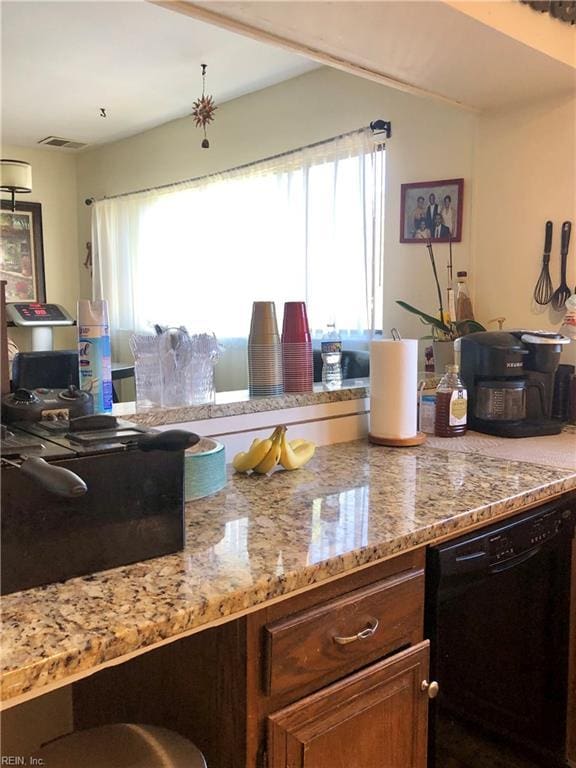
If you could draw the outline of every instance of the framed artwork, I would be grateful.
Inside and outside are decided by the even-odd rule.
[[[17,203],[15,212],[11,210],[11,201],[2,200],[0,211],[0,279],[6,281],[6,302],[46,302],[41,203]]]
[[[449,179],[436,181],[410,183],[401,185],[400,243],[425,243],[429,240],[436,242],[461,242],[464,179]]]

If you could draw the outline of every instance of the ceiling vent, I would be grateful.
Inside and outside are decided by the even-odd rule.
[[[84,148],[88,144],[80,142],[52,136],[49,136],[39,141],[38,144],[56,147],[74,149],[79,149]]]

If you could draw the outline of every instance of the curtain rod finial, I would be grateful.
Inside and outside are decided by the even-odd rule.
[[[378,119],[371,122],[369,127],[374,134],[383,134],[387,139],[391,138],[391,132],[392,130],[390,121],[385,121],[381,119]]]

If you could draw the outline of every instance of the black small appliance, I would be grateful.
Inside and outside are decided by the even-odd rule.
[[[40,387],[54,389],[64,389],[72,385],[79,387],[79,360],[77,350],[58,350],[54,351],[20,352],[15,355],[12,365],[12,377],[13,391],[20,388],[33,389]]]
[[[562,424],[551,418],[555,375],[563,345],[570,341],[559,334],[536,331],[514,331],[510,332],[480,332],[461,337],[461,373],[468,391],[468,423],[471,428],[481,432],[507,437],[522,437],[557,434],[562,430]]]
[[[70,420],[24,421],[4,427],[0,443],[2,494],[1,544],[1,590],[3,594],[51,583],[175,552],[184,547],[184,450],[199,441],[198,435],[180,430],[154,431],[105,415],[93,415]]]
[[[64,389],[52,389],[45,387],[40,387],[34,390],[19,388],[13,393],[6,395],[2,398],[2,419],[6,424],[23,421],[29,421],[36,422],[42,420],[48,421],[73,419],[82,416],[92,414],[94,409],[93,397],[90,393],[82,391],[77,386],[71,385]]]

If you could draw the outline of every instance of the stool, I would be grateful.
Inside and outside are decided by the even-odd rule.
[[[75,732],[46,744],[33,757],[37,765],[43,765],[47,768],[206,768],[206,763],[202,754],[191,742],[173,731],[160,727],[136,724],[113,724]]]

